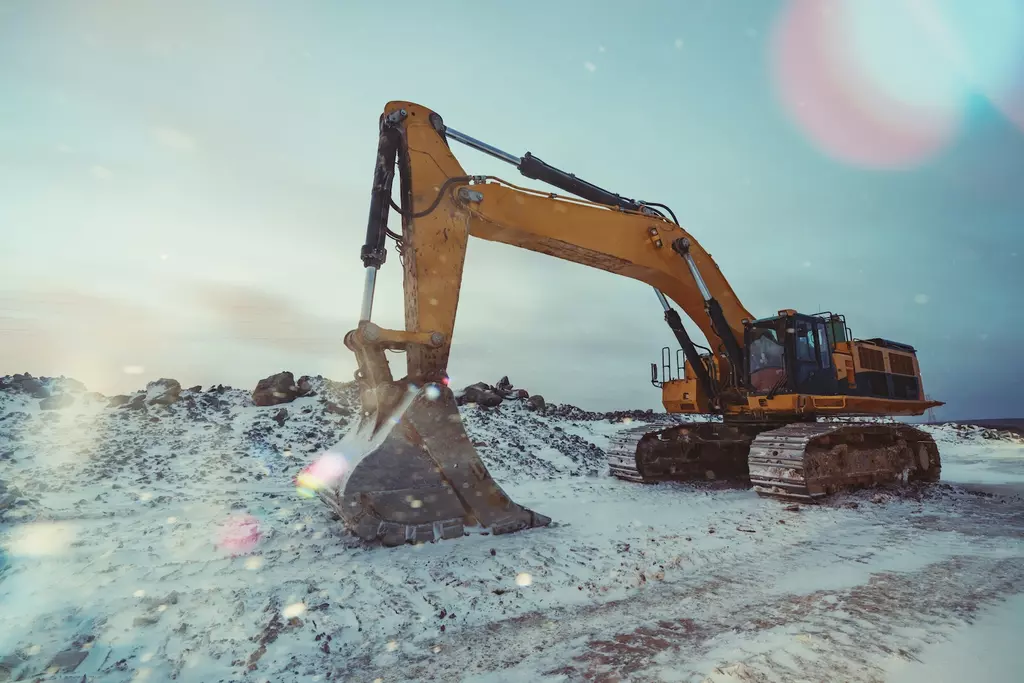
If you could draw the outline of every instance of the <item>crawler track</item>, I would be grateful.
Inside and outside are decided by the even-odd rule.
[[[858,423],[803,423],[790,425],[760,434],[753,442],[748,457],[750,479],[756,492],[761,496],[787,499],[813,500],[827,496],[838,491],[869,487],[899,481],[938,481],[942,469],[937,446],[930,435],[909,425]]]
[[[672,428],[679,425],[667,423],[661,424],[646,424],[621,431],[611,437],[607,455],[608,462],[611,475],[625,480],[643,483],[645,479],[637,466],[637,452],[640,442],[648,435]]]
[[[938,449],[930,435],[909,425],[869,423],[797,423],[775,428],[765,424],[731,424],[707,422],[686,424],[648,424],[625,430],[612,437],[608,452],[609,474],[621,479],[642,483],[662,481],[748,481],[761,497],[813,501],[839,491],[869,487],[900,481],[938,481],[942,469]]]
[[[608,451],[609,468],[612,475],[625,480],[640,482],[673,481],[727,481],[746,482],[748,478],[746,459],[750,444],[757,432],[766,428],[762,426],[732,425],[715,422],[681,424],[675,423],[645,425],[623,431],[613,438]]]

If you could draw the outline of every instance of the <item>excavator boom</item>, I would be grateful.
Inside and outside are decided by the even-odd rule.
[[[370,284],[386,255],[387,209],[391,204],[391,173],[396,163],[401,172],[401,207],[392,207],[402,216],[402,233],[397,241],[403,254],[407,330],[441,334],[442,342],[434,348],[418,347],[407,356],[409,377],[438,375],[446,366],[456,314],[468,236],[528,249],[646,282],[676,302],[715,346],[743,338],[743,319],[752,319],[709,254],[686,231],[648,204],[623,198],[545,164],[530,153],[518,158],[446,127],[437,114],[410,102],[391,102],[382,120],[382,132],[363,261]],[[492,176],[468,176],[450,150],[448,138],[470,144],[514,165],[527,177],[539,179],[582,196],[564,197],[520,187]],[[368,314],[373,288],[371,283],[364,298],[363,314]],[[716,316],[705,315],[709,304]]]
[[[391,544],[457,537],[475,526],[501,533],[548,525],[550,519],[512,501],[491,477],[466,434],[448,380],[447,369],[469,236],[504,243],[641,281],[654,288],[669,325],[686,357],[687,377],[666,383],[665,396],[677,392],[679,411],[710,415],[754,415],[779,408],[753,396],[747,346],[754,321],[708,252],[677,222],[668,206],[625,198],[556,168],[528,153],[520,158],[447,127],[437,113],[411,102],[390,102],[381,118],[366,240],[360,255],[367,274],[359,324],[344,340],[355,355],[363,412],[357,425],[327,456],[333,464],[316,487],[321,498],[363,539]],[[754,436],[765,429],[748,426],[714,429],[701,437],[663,440],[684,457],[658,455],[663,470],[703,474],[717,449],[746,474],[746,453]],[[404,270],[405,330],[383,329],[371,321],[377,270],[386,262],[388,239],[395,240]],[[515,166],[524,176],[547,183],[575,196],[561,196],[518,186],[493,176],[467,175],[449,147],[455,140]],[[703,334],[711,348],[701,354],[669,302],[675,302]],[[407,376],[395,380],[385,354],[388,350],[406,352]],[[640,456],[624,478],[646,480]],[[695,460],[687,454],[697,442],[711,445]],[[401,232],[389,228],[389,218],[396,213],[401,219]]]

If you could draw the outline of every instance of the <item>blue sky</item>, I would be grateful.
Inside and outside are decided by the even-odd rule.
[[[918,347],[928,393],[949,403],[938,415],[952,418],[1024,415],[1018,341],[1024,331],[1024,40],[1015,3],[917,2],[836,4],[828,17],[808,14],[808,2],[390,2],[41,2],[0,4],[0,208],[5,264],[0,273],[0,371],[71,375],[104,392],[127,390],[154,376],[246,386],[279,369],[349,379],[355,362],[339,340],[357,321],[362,278],[358,252],[363,239],[379,115],[387,100],[408,99],[434,108],[451,126],[516,154],[527,152],[622,194],[666,203],[715,258],[748,309],[761,316],[785,307],[843,312],[856,335],[901,340]],[[455,383],[494,382],[503,374],[530,390],[590,408],[656,407],[661,396],[648,382],[649,364],[672,339],[649,287],[608,274],[500,245],[474,240],[469,250],[450,371]],[[374,315],[381,324],[402,324],[400,270],[393,256],[382,271]],[[466,170],[521,181],[514,170],[468,149],[456,151]],[[846,67],[822,71],[821,45],[843,47]]]

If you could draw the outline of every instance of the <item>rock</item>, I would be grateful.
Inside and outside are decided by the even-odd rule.
[[[16,671],[24,664],[25,660],[16,654],[13,654],[0,658],[0,681],[12,680]]]
[[[196,385],[189,388],[189,391],[195,393],[200,393],[202,390],[202,385]]]
[[[147,384],[145,402],[149,405],[170,405],[176,402],[179,398],[182,388],[179,382],[174,379],[162,378]]]
[[[89,650],[66,650],[55,655],[48,665],[48,669],[55,668],[59,671],[67,672],[72,671],[76,668],[85,660],[89,653]]]
[[[523,389],[519,389],[515,391],[515,398],[519,399],[524,400],[529,398],[529,392]]]
[[[145,597],[143,603],[152,608],[162,606],[175,605],[179,602],[180,594],[176,591],[172,591],[164,597],[154,596]]]
[[[37,398],[41,399],[50,396],[50,391],[43,384],[40,380],[34,378],[26,374],[20,381],[17,374],[13,385],[22,392],[30,394],[33,398]]]
[[[98,401],[102,400],[106,400],[106,398],[102,393],[98,392],[86,392],[83,396],[84,399]]]
[[[145,411],[146,409],[146,394],[138,394],[131,399],[131,400],[125,407],[130,410]]]
[[[478,382],[468,386],[463,389],[463,395],[466,395],[481,391],[489,390],[491,387],[483,382]]]
[[[474,403],[483,407],[495,407],[501,404],[503,398],[495,389],[484,383],[480,382],[466,387],[463,391],[462,399],[464,403]]]
[[[347,415],[351,412],[346,409],[331,401],[327,401],[325,404],[325,408],[326,412],[341,415]]]
[[[496,407],[502,403],[503,398],[496,390],[488,388],[482,389],[471,387],[466,390],[464,396],[465,400],[483,407]]]
[[[273,420],[280,426],[283,426],[289,415],[287,409],[282,408],[273,416]]]
[[[546,404],[544,398],[540,395],[532,395],[526,401],[525,406],[528,410],[540,412],[545,412]]]
[[[59,379],[60,384],[64,390],[79,393],[86,392],[87,388],[85,384],[72,378],[67,378],[62,375]]]
[[[0,512],[13,508],[16,504],[18,496],[14,493],[9,492],[9,493],[0,494]]]
[[[128,403],[132,400],[132,397],[127,395],[115,395],[108,400],[107,407],[110,408],[115,408],[119,407]]]
[[[297,384],[298,392],[298,396],[307,396],[314,392],[310,376],[301,376]]]
[[[478,397],[476,403],[481,406],[489,408],[498,406],[502,403],[503,397],[495,391],[491,390],[482,393]]]
[[[503,376],[493,388],[494,393],[495,393],[504,399],[513,397],[516,395],[512,385],[507,376]]]
[[[133,622],[133,626],[137,627],[142,626],[147,626],[156,624],[159,620],[159,616],[155,615],[142,615],[134,618]]]
[[[41,410],[55,410],[62,409],[69,406],[75,402],[75,397],[69,394],[58,394],[56,395],[50,396],[41,400],[39,404]]]
[[[291,402],[300,395],[299,388],[296,384],[292,373],[284,371],[260,380],[252,394],[252,399],[256,406],[268,406]]]

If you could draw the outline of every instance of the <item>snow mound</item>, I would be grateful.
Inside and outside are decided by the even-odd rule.
[[[554,518],[550,527],[498,537],[476,534],[453,542],[369,550],[349,537],[318,500],[301,497],[293,477],[345,434],[359,410],[355,385],[310,376],[296,398],[276,405],[255,405],[253,391],[222,386],[185,388],[163,379],[129,395],[105,398],[68,378],[0,377],[0,654],[0,678],[88,681],[169,680],[204,681],[410,680],[791,680],[795,660],[853,681],[876,679],[892,647],[915,653],[968,619],[973,611],[1024,587],[1024,511],[1018,498],[971,493],[960,486],[931,487],[919,495],[867,492],[796,510],[741,489],[714,491],[677,484],[637,485],[608,477],[604,449],[616,431],[668,417],[649,412],[593,413],[571,406],[506,399],[494,407],[460,405],[465,428],[492,474],[514,500]],[[1019,443],[953,425],[929,426],[943,453],[943,474],[1012,482],[1024,457]],[[840,633],[832,640],[797,641],[806,634]]]

